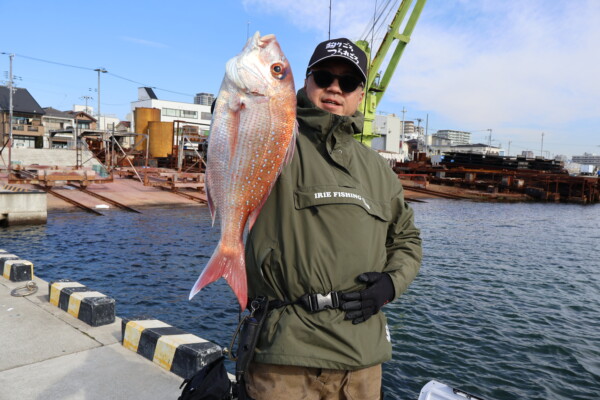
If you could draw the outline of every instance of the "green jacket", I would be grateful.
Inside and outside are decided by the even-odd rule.
[[[296,300],[306,293],[350,292],[365,289],[355,278],[365,271],[389,272],[394,284],[397,297],[404,292],[419,270],[422,255],[420,233],[413,223],[413,212],[404,200],[402,187],[397,177],[383,158],[354,139],[352,135],[362,130],[363,116],[359,111],[351,117],[338,116],[315,107],[302,89],[298,93],[297,115],[299,130],[294,157],[281,174],[247,238],[246,247],[246,261],[250,296],[266,295],[271,299]],[[378,364],[391,359],[391,344],[385,316],[381,311],[363,323],[355,325],[344,319],[345,313],[338,309],[310,313],[297,304],[270,311],[259,339],[254,362],[336,369],[357,369]]]

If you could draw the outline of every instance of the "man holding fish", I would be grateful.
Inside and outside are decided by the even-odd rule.
[[[375,152],[356,141],[352,136],[362,131],[364,116],[358,109],[363,98],[367,73],[367,58],[364,52],[349,40],[342,38],[320,42],[309,62],[304,87],[297,92],[298,132],[294,157],[283,169],[248,235],[245,247],[249,297],[263,296],[280,302],[279,307],[270,311],[260,334],[253,361],[245,378],[248,394],[255,399],[379,399],[381,394],[381,364],[391,358],[393,348],[385,316],[378,312],[383,305],[401,295],[416,276],[419,269],[422,255],[420,233],[413,223],[413,211],[404,201],[402,185],[385,160]]]
[[[208,149],[207,192],[211,214],[221,225],[221,241],[190,293],[190,299],[203,287],[224,276],[236,295],[243,311],[249,299],[265,297],[269,300],[269,310],[259,335],[252,363],[244,376],[247,393],[254,399],[379,399],[381,394],[381,364],[392,357],[392,345],[386,318],[379,310],[382,306],[400,296],[417,275],[422,257],[420,233],[413,223],[413,212],[404,200],[402,185],[383,157],[353,139],[362,131],[364,116],[358,109],[364,94],[368,63],[365,53],[346,38],[324,41],[317,46],[308,65],[304,87],[295,93],[291,69],[273,34],[260,37],[258,32],[248,41],[241,54],[227,62],[226,73],[215,106]],[[242,233],[247,224],[250,231],[244,246]]]

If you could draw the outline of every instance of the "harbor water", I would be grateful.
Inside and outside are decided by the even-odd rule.
[[[418,277],[400,299],[384,307],[393,339],[393,360],[384,364],[384,388],[388,399],[417,399],[420,388],[432,378],[491,400],[516,399],[600,399],[600,205],[590,206],[542,204],[496,204],[441,200],[429,200],[425,203],[413,203],[417,225],[423,230],[424,262]],[[34,262],[36,275],[46,280],[72,279],[117,299],[117,315],[124,317],[154,317],[227,347],[238,321],[237,301],[223,279],[202,290],[192,301],[188,301],[189,290],[212,253],[219,236],[218,227],[212,228],[210,214],[205,207],[186,208],[145,210],[141,215],[108,210],[103,217],[76,212],[49,213],[47,225],[0,229],[0,248]]]

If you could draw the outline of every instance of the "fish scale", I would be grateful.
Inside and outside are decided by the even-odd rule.
[[[206,183],[209,206],[214,222],[219,218],[221,229],[221,238],[211,258],[190,292],[190,299],[202,288],[223,276],[236,294],[242,310],[247,306],[247,282],[244,256],[243,233],[248,222],[250,230],[284,165],[291,160],[294,150],[296,131],[296,98],[291,68],[274,35],[260,36],[258,31],[246,44],[242,52],[227,63],[225,76],[215,105],[208,148],[206,175]]]

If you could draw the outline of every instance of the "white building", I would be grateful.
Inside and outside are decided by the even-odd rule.
[[[572,162],[584,165],[593,165],[597,167],[600,167],[600,155],[597,155],[588,153],[584,153],[584,155],[577,156],[573,156],[572,158]]]
[[[441,137],[436,134],[432,136],[432,140],[430,148],[432,155],[440,155],[451,152],[470,153],[482,154],[499,155],[504,155],[504,150],[498,147],[481,144],[453,145],[451,139]]]
[[[401,142],[402,128],[402,121],[394,114],[390,114],[386,115],[376,115],[373,124],[374,135],[375,134],[380,136],[373,139],[371,143],[371,148],[380,152],[380,154],[386,154],[385,158],[391,159],[392,158],[398,161],[403,161],[406,159],[408,152],[407,137],[402,144]]]
[[[151,88],[144,87],[138,89],[138,100],[131,103],[132,107],[132,113],[135,108],[155,108],[161,110],[161,121],[166,122],[182,121],[184,123],[198,126],[200,133],[209,131],[212,116],[210,110],[210,104],[206,105],[171,101],[165,100],[159,100]],[[133,118],[129,116],[133,126],[134,123]],[[132,130],[135,132],[135,125]]]
[[[471,133],[469,132],[453,130],[438,130],[435,135],[442,138],[449,139],[453,145],[469,145],[470,141]]]

